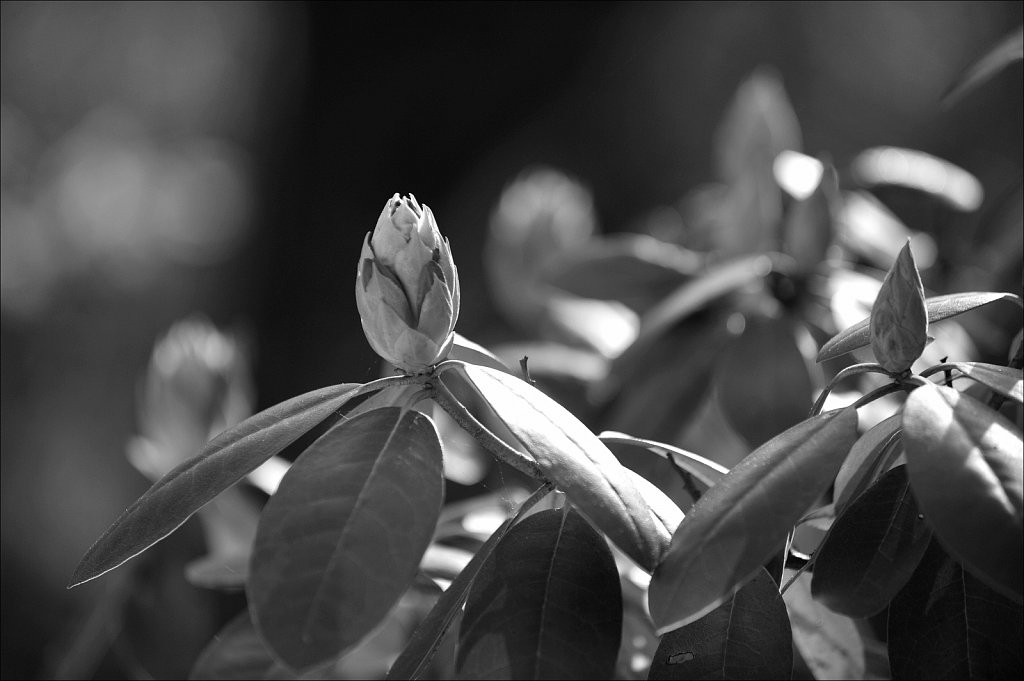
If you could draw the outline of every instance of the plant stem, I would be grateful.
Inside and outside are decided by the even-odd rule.
[[[863,363],[847,367],[837,373],[821,393],[818,397],[811,410],[810,417],[817,416],[823,407],[826,399],[838,382],[850,376],[869,372],[885,374],[891,376],[890,372],[880,365],[875,363]]]
[[[522,473],[545,483],[551,482],[533,459],[511,447],[499,438],[474,416],[444,384],[439,377],[430,382],[432,399],[446,411],[459,425],[493,455]]]

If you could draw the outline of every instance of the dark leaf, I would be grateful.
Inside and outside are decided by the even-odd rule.
[[[559,258],[548,270],[545,278],[547,282],[572,294],[586,298],[618,301],[639,312],[643,312],[687,280],[697,275],[701,264],[701,258],[693,252],[649,236],[637,234],[620,234],[590,241],[578,248],[562,253]]]
[[[902,426],[902,414],[895,414],[875,425],[856,441],[836,477],[833,496],[836,514],[841,514],[846,507],[872,484],[883,473],[888,469],[891,462],[885,454],[897,448],[902,453],[898,435]]]
[[[888,617],[888,647],[893,679],[1005,679],[1022,678],[1022,608],[988,588],[959,565],[933,540],[912,578],[890,605]]]
[[[819,415],[786,431],[753,452],[698,501],[676,531],[669,552],[654,573],[649,594],[650,612],[661,633],[695,621],[725,601],[784,545],[787,533],[828,487],[856,437],[857,417],[856,410],[848,409]]]
[[[210,500],[323,422],[333,422],[339,418],[338,410],[357,392],[359,384],[342,384],[307,393],[274,406],[249,418],[213,439],[200,454],[176,467],[155,484],[117,519],[85,554],[71,579],[72,586],[94,579],[137,555],[171,533]]]
[[[866,618],[881,611],[910,578],[929,544],[932,534],[931,529],[919,515],[918,507],[910,488],[905,466],[898,466],[884,475],[869,489],[855,500],[836,520],[823,544],[816,554],[812,583],[812,596],[833,610],[851,617]]]
[[[1009,300],[1021,305],[1021,299],[1016,295],[1009,293],[981,292],[969,292],[932,297],[925,300],[928,322],[931,323],[952,317],[999,300]],[[870,317],[849,327],[832,338],[822,347],[817,356],[818,363],[832,359],[867,345],[871,342],[869,325]]]
[[[605,540],[575,510],[563,509],[538,512],[514,527],[485,562],[472,586],[461,625],[456,674],[460,679],[607,679],[614,673],[622,626],[622,604],[619,577],[615,562]]]
[[[255,539],[247,593],[257,629],[282,661],[300,671],[328,662],[357,643],[376,626],[411,583],[434,531],[443,496],[442,455],[437,433],[430,418],[416,411],[387,406],[339,423],[313,443],[294,463],[265,507]]]
[[[471,587],[482,566],[515,523],[531,508],[551,491],[551,486],[543,485],[523,502],[514,515],[505,520],[480,548],[469,563],[444,592],[434,607],[416,630],[405,648],[388,671],[387,679],[417,679],[424,671],[436,652],[453,621],[460,612]]]
[[[1019,431],[1009,420],[981,403],[952,389],[929,383],[914,390],[905,403],[903,415],[903,435],[911,484],[926,519],[945,548],[971,572],[990,586],[1019,602],[1024,592],[1024,536],[1024,515],[1024,448]]]
[[[920,356],[928,340],[928,316],[924,300],[923,286],[908,240],[884,279],[871,311],[869,326],[871,347],[877,361],[890,372],[899,373],[909,368]]]
[[[693,679],[788,679],[793,669],[792,631],[785,603],[772,577],[762,567],[753,579],[717,608],[698,620],[664,635],[653,660],[648,678],[654,680]]]
[[[254,628],[248,611],[243,611],[221,630],[199,656],[190,674],[190,679],[197,680],[214,679],[227,681],[232,680],[243,681],[253,679],[267,680],[272,679],[297,679],[301,678],[275,659],[268,648]]]
[[[634,485],[627,471],[601,441],[570,413],[550,398],[524,381],[483,367],[463,365],[460,370],[545,474],[565,492],[579,510],[635,561],[650,572],[659,561],[671,540],[671,533],[651,510]],[[673,502],[664,498],[650,505],[660,507]],[[648,495],[662,494],[657,489],[648,489]]]
[[[750,316],[741,335],[730,343],[718,359],[715,376],[715,393],[722,411],[730,425],[754,448],[804,419],[812,407],[812,382],[807,366],[796,342],[791,322],[784,318],[770,319]]]

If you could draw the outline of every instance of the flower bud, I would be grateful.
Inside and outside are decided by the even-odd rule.
[[[441,237],[433,215],[427,206],[420,206],[412,195],[403,198],[396,193],[383,209],[373,233],[365,237],[357,271],[356,300],[365,335],[376,353],[406,373],[418,373],[443,360],[451,349],[460,302],[458,277],[447,240]]]
[[[252,411],[252,390],[246,353],[236,339],[221,332],[203,317],[191,317],[175,324],[155,346],[146,377],[141,387],[138,411],[140,436],[130,442],[128,455],[131,463],[148,477],[157,480],[181,462],[195,455],[211,437],[249,416]]]

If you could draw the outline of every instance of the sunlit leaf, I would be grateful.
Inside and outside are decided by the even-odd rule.
[[[618,573],[607,543],[577,512],[567,509],[541,511],[513,527],[482,566],[470,592],[460,630],[456,675],[462,679],[492,679],[611,678],[620,642],[622,623],[622,604]]]
[[[949,104],[961,99],[963,95],[989,79],[1008,65],[1024,58],[1024,28],[1020,28],[1002,40],[982,57],[966,69],[954,82],[942,98],[944,103]]]
[[[624,444],[645,449],[663,458],[672,460],[676,465],[690,473],[708,487],[717,483],[728,473],[728,469],[720,464],[683,449],[657,441],[634,437],[626,434],[612,431],[605,431],[599,434],[599,438],[606,443]]]
[[[415,577],[422,556],[430,542],[443,498],[442,453],[436,430],[428,417],[416,411],[387,407],[367,412],[335,425],[299,457],[265,507],[255,539],[247,592],[257,628],[281,660],[299,671],[328,662],[358,642],[376,626]]]
[[[878,147],[863,151],[850,163],[852,177],[864,186],[893,185],[915,189],[932,195],[954,209],[967,212],[976,210],[981,206],[984,196],[982,185],[974,176],[961,168],[947,161],[918,150],[892,147]]]
[[[783,546],[787,533],[828,487],[856,437],[857,415],[854,409],[826,413],[805,421],[781,434],[750,454],[695,504],[674,535],[670,550],[654,573],[649,594],[650,612],[661,633],[695,621],[725,601]]]
[[[924,300],[923,286],[908,240],[884,279],[871,311],[869,326],[871,346],[877,361],[890,372],[899,373],[909,368],[920,356],[927,342],[928,318]]]
[[[970,571],[993,588],[1018,601],[1024,592],[1024,536],[1024,444],[1016,427],[1007,419],[978,401],[949,388],[928,383],[914,390],[905,403],[903,417],[903,433],[909,474],[914,493],[928,522],[945,548]]]
[[[971,362],[952,362],[945,366],[956,369],[965,375],[995,391],[1020,403],[1024,403],[1024,373],[1019,369],[990,364]]]
[[[816,679],[866,679],[865,671],[868,666],[868,652],[865,640],[853,619],[834,612],[815,600],[811,594],[811,576],[805,572],[797,576],[784,595],[789,614],[796,649]],[[795,573],[787,569],[783,580],[788,583]]]
[[[357,391],[359,384],[342,384],[310,392],[274,406],[249,418],[213,439],[199,455],[180,464],[157,482],[116,520],[86,553],[72,576],[71,586],[94,579],[137,555],[171,533],[207,502],[316,427],[324,428],[340,418],[338,411]]]
[[[811,591],[815,598],[833,610],[852,617],[866,618],[882,610],[910,578],[929,544],[932,534],[931,529],[919,515],[917,503],[911,491],[905,467],[899,466],[885,474],[873,486],[851,503],[833,524],[825,542],[816,553]]]
[[[774,581],[765,569],[761,568],[753,579],[717,608],[698,620],[664,635],[652,662],[648,679],[657,680],[692,679],[788,679],[793,669],[792,633],[785,603]]]
[[[454,343],[447,358],[485,366],[508,373],[513,373],[511,369],[498,357],[483,346],[472,341],[456,332]]]
[[[925,300],[928,322],[932,323],[955,316],[999,300],[1009,300],[1021,305],[1021,299],[1013,293],[969,292],[932,297]],[[828,341],[820,350],[817,357],[819,363],[829,360],[870,344],[870,317],[847,328]]]
[[[469,563],[457,576],[413,634],[408,644],[391,667],[387,679],[417,679],[424,671],[436,652],[453,621],[460,612],[471,587],[485,561],[492,555],[495,549],[516,522],[530,509],[551,491],[551,487],[546,485],[541,487],[522,503],[516,513],[505,520],[480,548]]]
[[[569,495],[575,506],[638,564],[649,571],[654,569],[670,542],[670,536],[635,487],[627,471],[601,441],[576,418],[553,400],[524,381],[483,367],[463,365],[460,370],[545,474]],[[656,505],[672,504],[671,500],[661,500]],[[647,490],[649,495],[662,493],[656,490]]]
[[[1024,660],[1020,643],[1023,635],[1021,607],[996,593],[975,578],[943,551],[937,542],[933,540],[912,578],[890,605],[888,619],[888,646],[893,678],[902,679],[1011,679],[1020,677]]]
[[[812,407],[812,382],[804,358],[797,346],[791,322],[784,318],[770,319],[750,316],[741,335],[728,344],[718,359],[715,376],[715,395],[728,422],[751,446],[756,447],[804,419]]]
[[[890,461],[886,461],[885,453],[891,450],[891,444],[900,431],[902,424],[902,414],[895,414],[875,425],[855,442],[836,477],[833,494],[835,512],[840,515],[846,507],[864,491],[883,473],[888,469]]]
[[[587,298],[618,301],[641,313],[686,281],[698,275],[702,260],[696,253],[646,235],[636,234],[620,234],[598,239],[593,239],[580,247],[562,253],[556,263],[548,269],[545,279],[549,283],[575,295]]]

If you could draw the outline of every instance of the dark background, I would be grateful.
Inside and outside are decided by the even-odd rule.
[[[460,269],[464,297],[459,331],[484,342],[505,338],[508,330],[490,309],[480,258],[489,213],[503,186],[525,167],[542,162],[566,171],[591,187],[604,231],[627,230],[636,218],[712,178],[711,137],[738,84],[759,65],[778,71],[803,126],[805,152],[830,154],[838,165],[869,145],[898,145],[926,150],[974,172],[992,198],[1021,181],[1021,70],[1018,62],[952,108],[939,105],[940,95],[965,66],[1021,23],[1021,3],[446,3],[123,4],[4,3],[2,7],[3,201],[2,284],[3,678],[52,676],[74,623],[103,594],[102,579],[69,592],[63,588],[82,552],[148,484],[124,459],[124,441],[134,433],[136,385],[155,339],[176,319],[195,310],[246,334],[252,344],[259,409],[326,384],[375,378],[379,364],[362,336],[352,295],[357,250],[391,194],[412,192],[432,208]],[[171,676],[185,669],[213,623],[204,621],[187,640],[155,640],[174,654],[136,669],[136,675]],[[973,229],[975,219],[938,217],[940,225]],[[902,216],[914,229],[929,229],[911,209]]]

